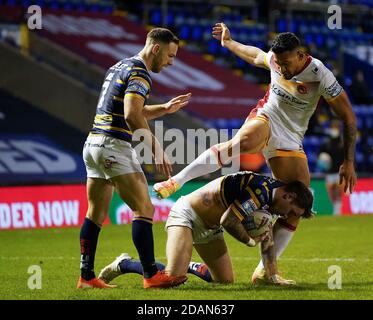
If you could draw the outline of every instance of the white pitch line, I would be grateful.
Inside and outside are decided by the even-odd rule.
[[[281,258],[278,260],[283,261],[308,262],[314,263],[323,262],[351,262],[360,261],[369,262],[373,259],[367,258],[320,258],[316,257],[314,258]],[[79,256],[0,256],[0,259],[5,260],[64,260],[79,260]],[[237,260],[258,261],[260,258],[250,257],[244,257],[240,256],[240,257],[235,256],[230,258],[233,260]],[[115,257],[100,256],[95,258],[97,260],[113,260]],[[167,257],[158,257],[161,261],[165,261]]]

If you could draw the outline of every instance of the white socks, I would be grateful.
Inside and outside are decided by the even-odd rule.
[[[284,251],[288,245],[293,236],[294,232],[287,229],[283,227],[277,227],[274,231],[274,236],[273,234],[274,240],[274,248],[276,256],[276,260],[279,258]],[[258,265],[256,269],[260,268],[263,269],[264,267],[263,261],[261,260]]]
[[[181,186],[187,182],[198,177],[202,176],[215,171],[221,168],[223,164],[219,158],[219,152],[216,146],[213,146],[205,151],[200,155],[191,163],[176,175],[171,178]]]

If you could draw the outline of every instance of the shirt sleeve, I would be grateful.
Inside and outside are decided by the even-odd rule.
[[[273,52],[271,51],[270,51],[266,53],[264,57],[264,63],[266,67],[270,70],[272,68],[271,65],[271,60],[273,56]]]
[[[336,97],[341,93],[343,89],[331,71],[324,66],[324,71],[321,76],[322,76],[320,83],[320,93],[324,98],[327,101],[332,99]]]
[[[150,94],[151,84],[150,78],[147,73],[140,70],[137,70],[130,73],[127,82],[127,87],[125,91],[125,95],[137,95],[142,97],[146,100]]]
[[[240,196],[236,199],[234,201],[231,206],[231,208],[236,215],[241,221],[243,220],[261,207],[261,205],[259,201],[255,195],[253,195],[253,191],[250,189],[246,188],[245,190],[241,192]]]

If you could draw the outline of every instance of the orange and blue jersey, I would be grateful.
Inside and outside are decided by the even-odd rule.
[[[110,68],[108,70],[105,76],[105,80],[102,86],[93,126],[90,132],[92,134],[102,134],[130,142],[132,139],[132,132],[125,121],[124,114],[124,97],[129,95],[144,98],[144,105],[149,96],[152,84],[150,75],[141,59],[137,56],[125,59],[120,61]]]
[[[269,205],[271,204],[274,190],[275,189],[284,185],[282,182],[272,178],[254,173],[250,171],[242,171],[237,173],[228,175],[222,179],[220,187],[220,195],[223,203],[226,208],[230,207],[235,214],[241,221],[252,214],[255,211],[259,209],[268,209]]]

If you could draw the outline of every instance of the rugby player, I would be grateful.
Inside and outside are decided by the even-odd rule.
[[[119,61],[107,71],[99,99],[93,126],[85,143],[83,151],[83,156],[87,172],[87,185],[88,211],[80,232],[81,258],[81,275],[77,284],[77,288],[107,288],[112,287],[96,277],[94,271],[94,261],[99,233],[103,222],[107,215],[114,187],[123,201],[133,210],[132,238],[138,252],[143,269],[144,288],[159,282],[172,286],[183,280],[166,274],[158,270],[155,263],[152,224],[154,209],[149,196],[147,182],[131,143],[133,131],[142,129],[144,141],[152,151],[154,160],[157,165],[157,169],[167,175],[171,172],[170,162],[157,140],[150,130],[147,120],[159,117],[165,114],[175,112],[187,104],[191,94],[181,95],[164,104],[156,105],[145,105],[151,89],[151,82],[150,71],[157,73],[164,68],[172,65],[178,49],[179,40],[169,29],[155,28],[148,33],[145,46],[136,56]]]
[[[272,227],[267,234],[261,235],[254,239],[250,238],[248,231],[256,210],[263,209],[275,216],[287,217],[288,215],[306,218],[312,217],[313,196],[309,189],[300,181],[296,181],[286,184],[280,181],[248,171],[244,171],[218,178],[188,195],[179,198],[172,208],[166,223],[167,235],[167,244],[166,248],[167,262],[165,273],[172,276],[181,277],[186,275],[187,271],[196,274],[204,280],[222,283],[232,283],[234,279],[231,261],[223,235],[223,227],[234,237],[241,242],[249,246],[253,246],[258,242],[262,241],[261,248],[266,274],[266,280],[271,283],[281,285],[293,285],[295,281],[283,279],[278,273],[272,237]],[[123,273],[142,273],[141,264],[132,260],[127,254],[123,254],[101,271],[99,277],[107,283]],[[193,246],[208,268],[199,267],[198,274],[191,271],[192,264],[190,262],[192,254]],[[162,288],[162,284],[152,286]]]
[[[213,29],[213,37],[221,41],[221,45],[252,65],[270,70],[271,82],[265,96],[250,113],[245,123],[230,141],[216,145],[207,150],[179,173],[165,181],[154,185],[154,189],[160,198],[166,198],[177,190],[188,181],[200,176],[216,171],[241,153],[253,153],[262,152],[272,171],[273,177],[285,182],[299,180],[309,187],[310,183],[310,177],[306,154],[303,150],[302,141],[308,126],[309,120],[315,110],[320,97],[324,98],[335,113],[343,122],[344,159],[339,169],[339,184],[343,184],[344,192],[352,192],[357,180],[354,165],[354,159],[356,135],[356,119],[347,95],[330,70],[326,68],[322,62],[303,52],[300,47],[300,40],[292,33],[279,33],[272,43],[271,50],[267,53],[256,47],[244,45],[231,39],[229,30],[224,23],[217,23]],[[288,245],[299,222],[299,217],[290,215],[285,219],[278,219],[274,231],[275,252],[278,258]],[[252,277],[253,283],[259,278],[264,278],[263,262],[260,262]]]

